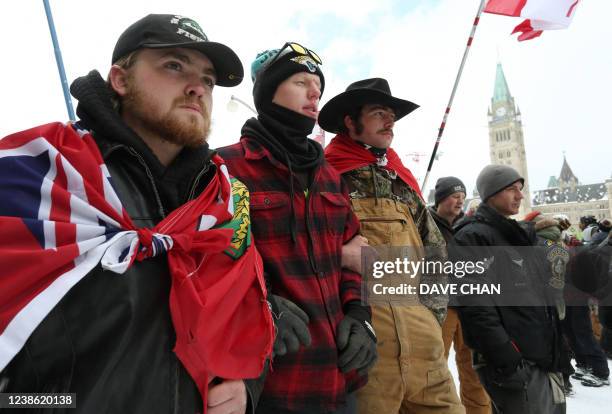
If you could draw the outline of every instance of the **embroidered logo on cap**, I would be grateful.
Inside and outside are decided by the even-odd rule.
[[[316,70],[318,66],[314,60],[309,56],[296,56],[290,59],[290,60],[296,63],[301,64],[307,67],[309,71],[313,73],[317,71]]]
[[[209,40],[201,28],[198,23],[191,19],[181,16],[176,15],[171,19],[170,23],[178,26],[177,30],[177,34],[182,35],[193,41],[205,42]]]

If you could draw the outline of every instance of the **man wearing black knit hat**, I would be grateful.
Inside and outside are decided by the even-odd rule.
[[[459,376],[461,402],[466,410],[466,414],[488,414],[492,412],[489,398],[472,366],[472,353],[465,343],[457,310],[454,306],[449,306],[447,316],[442,327],[446,358],[448,359],[450,348],[454,342],[455,358]],[[466,195],[466,188],[462,181],[456,177],[451,176],[438,178],[435,187],[435,205],[428,210],[434,219],[449,246],[454,243],[454,227],[463,216],[463,206]]]
[[[258,117],[247,120],[242,129],[240,142],[218,150],[232,172],[250,188],[253,235],[262,256],[278,331],[272,370],[268,375],[258,407],[257,413],[354,413],[356,400],[352,393],[360,384],[356,370],[364,374],[376,359],[375,335],[370,323],[370,309],[361,305],[361,275],[342,268],[342,246],[357,234],[360,226],[347,201],[347,189],[334,169],[324,160],[322,146],[306,137],[312,132],[317,117],[319,100],[325,85],[319,55],[296,43],[286,43],[281,48],[260,53],[252,65],[253,95]]]
[[[465,341],[473,349],[474,363],[480,378],[492,401],[494,413],[565,413],[562,377],[559,372],[561,341],[559,316],[554,305],[548,301],[548,287],[551,280],[551,267],[542,251],[536,248],[537,240],[533,223],[521,223],[509,218],[518,213],[523,197],[522,191],[524,180],[517,171],[506,165],[488,165],[479,174],[476,185],[482,201],[475,214],[461,222],[457,227],[454,239],[457,246],[454,259],[486,262],[486,271],[476,279],[499,283],[503,286],[502,295],[459,296],[459,314]]]
[[[466,194],[466,188],[462,181],[456,177],[448,176],[450,177],[442,177],[438,179],[435,186],[434,199],[434,207],[429,209],[430,213],[435,214],[434,217],[439,227],[447,242],[452,238],[452,227],[463,215],[462,209]]]

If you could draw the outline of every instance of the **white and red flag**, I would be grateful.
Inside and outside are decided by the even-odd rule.
[[[244,185],[231,178],[222,159],[213,155],[216,172],[200,195],[172,212],[153,228],[138,228],[129,216],[112,184],[112,178],[92,135],[77,124],[52,123],[17,133],[0,139],[0,373],[22,348],[38,325],[69,291],[97,266],[120,275],[135,263],[162,254],[167,256],[171,287],[168,301],[176,338],[174,351],[196,383],[202,395],[204,414],[209,380],[213,378],[253,378],[259,376],[272,349],[274,327],[267,303],[262,261],[250,238],[250,217],[241,206],[248,205],[248,192]]]
[[[527,18],[527,19],[513,29],[512,34],[520,32],[518,39],[520,41],[532,39],[541,35],[543,30],[565,29],[569,26],[575,13],[579,0],[489,0],[483,12],[495,14]]]

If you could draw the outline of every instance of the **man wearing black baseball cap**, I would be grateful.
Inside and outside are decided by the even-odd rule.
[[[240,60],[228,46],[210,41],[195,20],[172,14],[150,14],[128,27],[116,43],[106,83],[96,70],[72,82],[71,93],[79,102],[77,111],[80,121],[44,129],[62,154],[62,137],[93,142],[86,154],[100,158],[105,186],[102,201],[94,200],[90,186],[80,192],[77,183],[68,179],[66,187],[75,200],[84,198],[93,207],[116,194],[115,209],[137,226],[139,245],[175,252],[198,270],[188,274],[169,255],[139,256],[121,276],[102,269],[99,263],[71,288],[22,345],[6,367],[0,365],[0,392],[76,393],[76,413],[199,413],[236,413],[253,412],[259,393],[254,383],[240,379],[259,377],[272,347],[273,329],[271,317],[264,295],[260,259],[245,261],[243,257],[257,255],[250,243],[250,235],[235,229],[248,227],[248,213],[233,214],[237,203],[248,203],[248,194],[240,181],[230,180],[223,160],[207,147],[214,86],[238,86],[244,74]],[[188,213],[199,218],[197,235],[203,237],[211,229],[223,228],[225,236],[200,248],[187,236],[165,243],[152,243],[148,230],[161,223],[179,220]],[[241,276],[223,288],[210,283],[226,280],[230,272]],[[181,311],[182,305],[195,301],[192,315]],[[248,317],[233,317],[239,309],[247,311]],[[223,307],[204,307],[222,299]],[[199,269],[206,269],[206,279],[201,278]],[[87,217],[75,217],[81,223]],[[87,235],[77,234],[78,241]]]
[[[210,41],[197,22],[189,18],[183,16],[163,14],[151,14],[136,22],[126,29],[116,43],[112,57],[113,64],[130,53],[143,48],[152,49],[185,48],[199,51],[211,61],[214,67],[216,80],[216,85],[231,87],[241,83],[243,76],[243,67],[238,57],[230,48],[223,44]]]

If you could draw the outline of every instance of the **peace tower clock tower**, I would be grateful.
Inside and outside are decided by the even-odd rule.
[[[531,199],[529,189],[529,180],[520,109],[515,104],[514,98],[510,94],[501,63],[497,63],[497,67],[494,92],[488,112],[489,142],[491,163],[509,165],[518,171],[525,180],[523,191],[524,199],[518,214],[518,218],[522,218],[527,213],[531,211]]]

